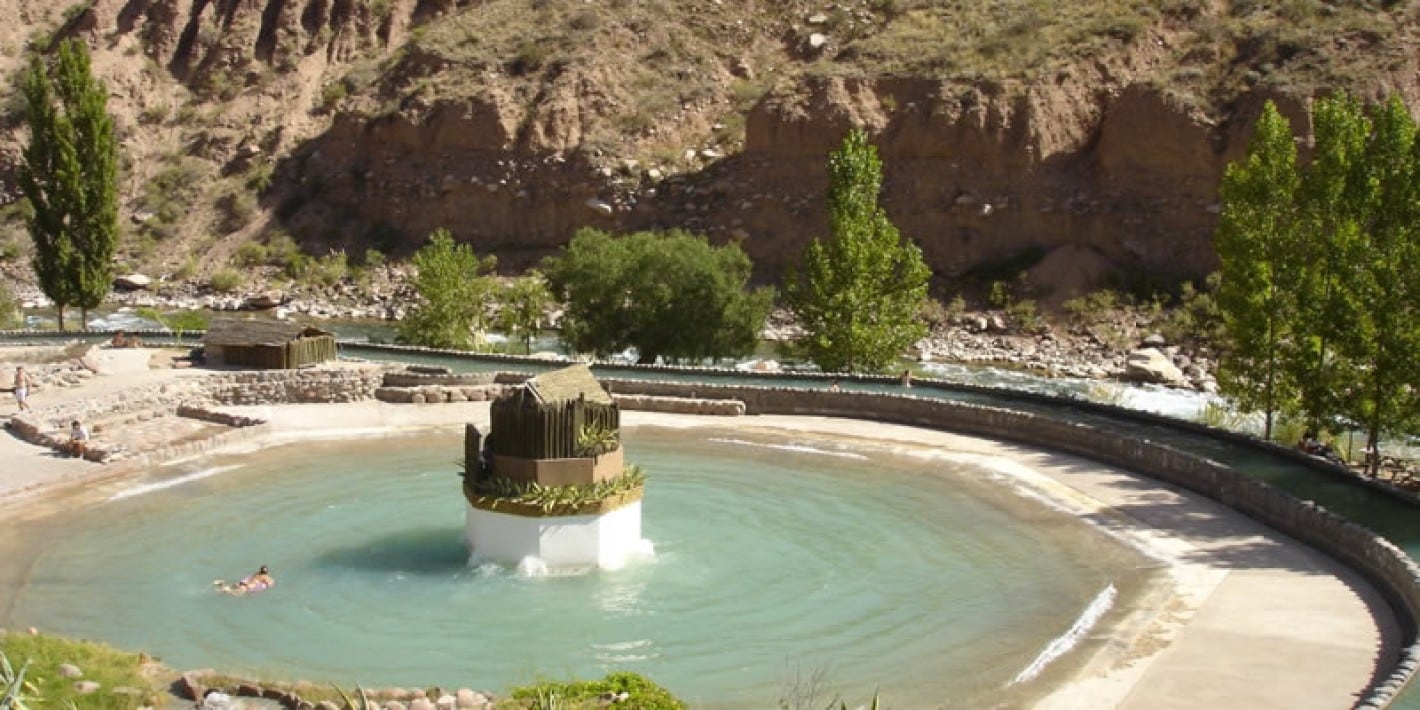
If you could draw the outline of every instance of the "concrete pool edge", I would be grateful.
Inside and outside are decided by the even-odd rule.
[[[814,391],[786,388],[746,387],[619,380],[613,383],[617,393],[681,396],[691,393],[746,397],[753,411],[768,412],[778,409],[787,414],[833,416],[898,423],[947,431],[959,431],[1064,451],[1099,461],[1105,455],[1121,460],[1123,467],[1192,489],[1204,481],[1215,487],[1211,496],[1266,522],[1271,517],[1282,521],[1272,526],[1326,551],[1375,579],[1400,617],[1406,639],[1412,639],[1420,585],[1416,583],[1415,567],[1402,552],[1362,528],[1254,481],[1228,483],[1229,475],[1239,477],[1243,475],[1217,464],[1148,442],[1119,441],[1121,437],[1093,428],[1020,412],[898,395]],[[1417,657],[1413,646],[1393,665],[1391,674],[1379,673],[1371,695],[1360,703],[1365,707],[1380,707],[1410,679]],[[388,411],[406,410],[372,428],[423,426],[417,420],[455,415],[457,404],[421,406],[395,405]],[[136,471],[140,466],[93,467],[87,476],[113,477]],[[1357,536],[1381,543],[1372,547]],[[1141,461],[1160,470],[1141,469]],[[1399,561],[1400,569],[1384,570]],[[42,495],[44,489],[36,488],[29,492]],[[1317,520],[1327,524],[1319,527],[1311,524]]]

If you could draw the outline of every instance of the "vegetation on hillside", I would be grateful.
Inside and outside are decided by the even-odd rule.
[[[1229,338],[1219,380],[1224,392],[1246,409],[1260,409],[1267,415],[1267,436],[1276,412],[1298,416],[1312,427],[1349,424],[1367,431],[1367,449],[1376,451],[1382,434],[1420,432],[1420,227],[1420,148],[1415,121],[1397,97],[1367,113],[1358,101],[1342,96],[1320,100],[1312,112],[1316,141],[1311,163],[1299,169],[1291,129],[1270,103],[1261,118],[1245,162],[1229,166],[1222,185],[1223,209],[1216,241],[1222,267],[1218,301]],[[1373,474],[1378,461],[1373,456],[1368,464]]]

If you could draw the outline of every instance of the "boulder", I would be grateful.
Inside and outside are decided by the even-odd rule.
[[[177,697],[185,700],[198,701],[202,699],[205,694],[206,690],[205,686],[192,675],[186,673],[182,675],[172,684],[171,691]]]
[[[251,309],[268,309],[280,306],[285,303],[284,294],[281,290],[271,290],[250,296],[244,301],[244,307]]]
[[[1167,345],[1167,340],[1161,333],[1153,333],[1145,338],[1142,342],[1143,345],[1147,347],[1162,347]]]
[[[443,694],[436,700],[435,705],[438,710],[455,710],[457,703],[457,699],[454,695]]]
[[[82,670],[77,666],[71,663],[61,663],[57,668],[58,675],[64,678],[79,678],[83,676]]]
[[[426,698],[421,697],[413,700],[409,706],[409,710],[436,710],[435,705]]]
[[[148,288],[152,284],[152,279],[148,276],[137,273],[117,276],[114,281],[114,287],[123,290],[143,290]]]
[[[594,197],[586,200],[584,204],[589,208],[598,213],[604,216],[612,216],[614,213],[614,206],[603,200]]]
[[[73,684],[73,688],[76,693],[82,695],[86,695],[94,693],[101,688],[100,683],[90,680],[77,681]]]
[[[1127,381],[1163,384],[1174,386],[1185,387],[1189,385],[1187,378],[1170,360],[1165,354],[1154,348],[1146,348],[1132,351],[1127,359],[1123,376]]]
[[[456,707],[462,710],[473,710],[477,708],[481,708],[487,701],[481,696],[470,689],[466,688],[462,688],[457,691],[456,698]]]

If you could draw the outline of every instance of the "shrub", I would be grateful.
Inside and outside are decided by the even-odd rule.
[[[210,280],[210,285],[213,290],[222,293],[229,293],[234,291],[242,284],[242,276],[238,271],[228,268],[224,268],[214,273]]]
[[[21,326],[23,322],[20,303],[6,284],[0,282],[0,329],[13,329]]]
[[[239,246],[236,253],[236,258],[238,265],[248,268],[261,265],[267,262],[269,257],[267,247],[257,242],[246,242]]]

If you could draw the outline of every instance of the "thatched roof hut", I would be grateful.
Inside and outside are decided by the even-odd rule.
[[[584,449],[587,443],[578,440],[594,430],[613,443],[619,431],[619,410],[612,397],[595,378],[586,364],[578,364],[529,379],[524,386],[494,401],[491,406],[492,448],[497,455],[534,459],[572,458],[589,455]]]
[[[311,326],[284,321],[264,320],[224,320],[213,323],[204,337],[205,358],[209,365],[243,366],[265,369],[290,369],[337,358],[337,350],[334,335]]]

